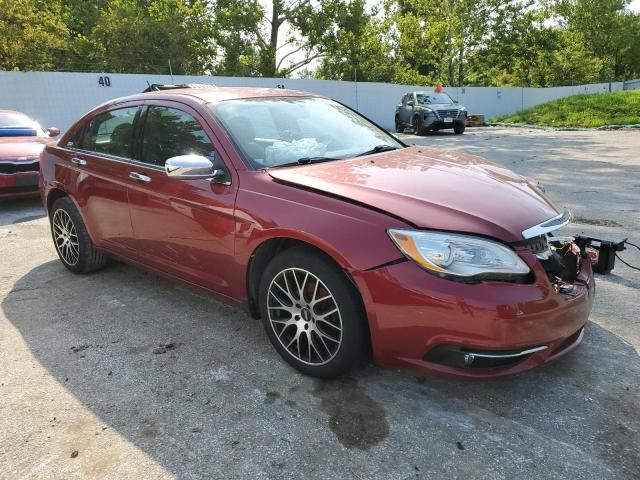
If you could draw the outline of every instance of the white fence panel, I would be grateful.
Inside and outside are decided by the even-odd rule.
[[[82,115],[94,107],[111,99],[141,92],[150,83],[203,83],[221,86],[240,86],[270,88],[281,87],[312,92],[338,100],[361,112],[385,128],[392,128],[395,108],[403,94],[410,91],[430,90],[434,87],[374,83],[363,83],[301,79],[193,76],[130,74],[46,72],[0,72],[0,109],[10,109],[23,112],[40,122],[44,127],[55,126],[64,131]],[[453,87],[444,89],[451,97],[467,107],[470,113],[482,113],[488,118],[498,115],[504,115],[554,99],[582,93],[596,93],[609,91],[610,83],[600,84],[539,89],[535,88],[502,87]],[[611,83],[611,91],[623,89],[623,82]]]

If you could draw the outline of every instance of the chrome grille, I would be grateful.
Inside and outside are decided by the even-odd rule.
[[[26,172],[38,172],[40,168],[39,160],[17,161],[19,160],[0,160],[0,174],[10,174]]]
[[[449,117],[452,118],[457,118],[459,113],[459,110],[455,109],[451,109],[447,110],[437,110],[438,116],[441,118]]]

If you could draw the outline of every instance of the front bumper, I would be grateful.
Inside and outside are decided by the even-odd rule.
[[[33,172],[22,172],[10,174],[4,174],[0,173],[0,198],[9,198],[29,196],[39,196],[38,184],[39,174],[38,170]]]
[[[353,273],[353,277],[363,297],[369,321],[374,361],[381,365],[391,367],[408,367],[448,375],[469,378],[493,378],[522,372],[552,361],[575,348],[582,340],[582,331],[588,319],[595,293],[595,287],[590,261],[582,262],[582,266],[573,290],[569,293],[557,293],[548,279],[541,264],[532,253],[519,252],[531,268],[535,277],[533,283],[524,284],[490,281],[473,284],[465,284],[439,278],[426,272],[412,262],[408,261],[369,271]],[[455,366],[436,361],[433,352],[444,347],[459,349],[466,352],[510,353],[538,349],[532,353],[518,357],[512,362],[486,368]]]
[[[432,115],[428,115],[425,119],[423,125],[426,128],[435,130],[448,129],[463,127],[466,125],[466,117],[462,118],[455,118],[450,122],[446,122],[442,119],[437,118]]]

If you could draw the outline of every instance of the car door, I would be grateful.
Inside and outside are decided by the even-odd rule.
[[[64,160],[62,164],[68,167],[68,171],[55,176],[69,175],[63,182],[78,205],[88,230],[97,246],[127,257],[135,258],[136,248],[131,223],[127,194],[127,186],[129,182],[129,162],[133,155],[133,142],[135,125],[140,115],[141,107],[137,105],[129,105],[116,108],[97,114],[88,121],[76,137],[70,141],[62,148]]]
[[[226,276],[233,266],[235,225],[234,208],[237,186],[236,174],[229,162],[225,164],[212,131],[202,117],[192,108],[176,102],[163,101],[148,105],[142,118],[138,160],[130,165],[129,205],[139,258],[144,263],[193,283],[227,295],[230,291]],[[225,184],[206,179],[189,180],[167,177],[164,166],[168,158],[187,154],[196,154],[208,157],[227,172],[229,181]]]

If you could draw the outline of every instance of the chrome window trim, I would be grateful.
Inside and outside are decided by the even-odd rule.
[[[536,225],[522,231],[522,235],[524,239],[527,239],[542,235],[566,226],[572,219],[572,213],[565,209],[562,213]]]
[[[148,168],[164,172],[164,167],[156,165],[125,157],[121,157],[109,154],[98,152],[72,147],[65,146],[61,148],[81,154],[89,155],[94,157],[98,157],[105,160],[109,160],[143,167]]]

